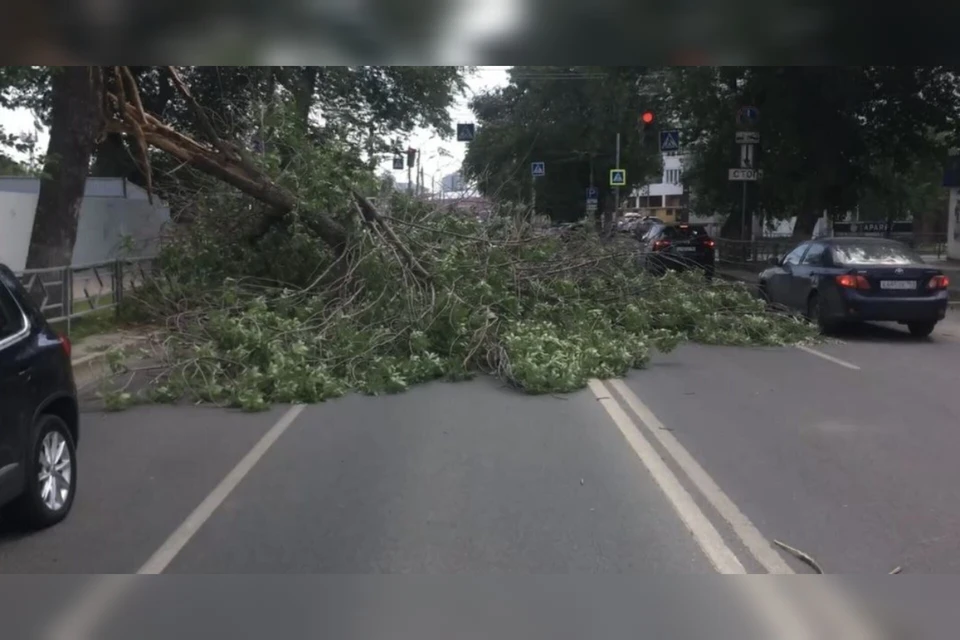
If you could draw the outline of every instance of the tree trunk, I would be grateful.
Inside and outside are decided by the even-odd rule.
[[[44,165],[26,265],[30,269],[70,265],[76,237],[78,220],[91,158],[101,126],[101,111],[102,87],[100,71],[97,67],[63,67],[53,74],[50,140]]]
[[[793,241],[798,242],[810,239],[815,229],[817,222],[823,215],[823,207],[819,198],[811,195],[797,213],[792,235]]]

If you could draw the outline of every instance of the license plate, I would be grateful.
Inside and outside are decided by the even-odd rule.
[[[916,281],[885,281],[880,282],[880,288],[886,290],[914,290],[918,287]]]
[[[677,247],[677,249],[678,253],[679,252],[689,253],[697,251],[695,247],[690,247],[681,246]]]

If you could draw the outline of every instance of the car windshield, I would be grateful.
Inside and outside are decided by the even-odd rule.
[[[704,227],[683,225],[681,226],[671,226],[663,228],[662,237],[668,239],[688,239],[692,238],[705,237],[707,234]]]
[[[835,263],[842,265],[903,265],[923,262],[922,258],[907,247],[898,243],[881,243],[846,244],[834,245],[833,250],[833,256]]]

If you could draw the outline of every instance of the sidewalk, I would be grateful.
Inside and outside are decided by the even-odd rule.
[[[108,372],[108,365],[106,359],[107,352],[114,347],[125,348],[134,346],[145,341],[148,336],[142,332],[126,330],[122,330],[108,333],[88,336],[71,345],[71,358],[76,385],[79,391],[94,384]]]

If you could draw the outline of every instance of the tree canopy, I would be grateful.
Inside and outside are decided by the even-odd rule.
[[[651,104],[643,90],[648,81],[648,70],[643,67],[516,67],[511,70],[509,86],[476,96],[471,105],[477,116],[478,132],[468,149],[463,167],[466,178],[476,181],[482,193],[516,201],[529,201],[533,184],[531,162],[545,162],[545,176],[536,180],[537,209],[558,220],[573,220],[583,217],[585,209],[585,191],[591,184],[600,188],[601,209],[610,199],[609,170],[616,167],[616,135],[620,132],[620,168],[625,168],[629,184],[641,184],[660,171],[659,157],[654,152],[656,141],[643,146],[638,114]]]
[[[702,213],[738,211],[739,185],[728,182],[725,168],[738,165],[735,114],[739,106],[755,105],[761,113],[758,130],[762,138],[757,162],[764,174],[751,196],[751,209],[778,219],[798,215],[797,231],[809,234],[821,210],[838,214],[854,209],[868,194],[889,200],[893,192],[930,182],[930,175],[918,181],[917,170],[937,167],[953,137],[958,119],[957,80],[949,67],[703,67],[670,69],[665,87],[666,105],[682,125],[685,146],[690,153],[684,180],[695,196],[694,206]]]
[[[763,181],[749,186],[748,211],[772,218],[798,217],[797,234],[809,234],[820,212],[845,213],[864,203],[887,216],[917,214],[939,202],[933,186],[948,147],[955,144],[960,113],[959,80],[952,67],[837,66],[833,67],[676,67],[661,69],[638,67],[513,67],[509,86],[477,96],[473,102],[480,128],[468,151],[464,169],[484,193],[514,199],[528,199],[531,187],[529,162],[545,161],[547,177],[538,181],[537,203],[558,219],[582,216],[584,188],[590,183],[591,159],[597,184],[605,185],[613,160],[615,133],[622,133],[622,161],[632,185],[657,181],[656,139],[642,147],[636,120],[643,109],[655,109],[659,128],[680,128],[684,152],[684,184],[692,195],[691,210],[703,215],[722,214],[738,229],[742,185],[728,181],[727,169],[739,166],[739,150],[735,142],[737,108],[751,104],[760,110],[758,166],[763,170]]]

